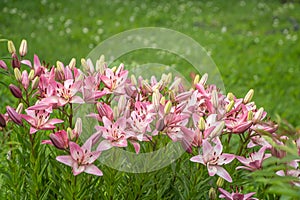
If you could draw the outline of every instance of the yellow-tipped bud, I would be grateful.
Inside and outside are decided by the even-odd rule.
[[[73,138],[73,132],[71,128],[69,127],[68,126],[67,131],[68,138]]]
[[[115,72],[117,68],[116,66],[115,66],[110,69],[114,72]]]
[[[155,89],[152,96],[152,104],[156,107],[160,106],[159,105],[159,102],[160,98],[159,100],[160,94],[158,90],[159,89]]]
[[[248,113],[247,120],[251,121],[253,118],[253,112],[250,110]]]
[[[28,47],[27,46],[27,42],[24,38],[21,42],[19,50],[20,57],[21,55],[22,57],[26,55],[27,53]]]
[[[74,58],[72,58],[68,66],[69,66],[70,70],[71,69],[75,68],[76,64],[76,59]]]
[[[231,101],[235,99],[234,98],[233,92],[232,94],[231,92],[227,94],[227,98]]]
[[[254,90],[252,89],[251,88],[245,96],[243,102],[246,104],[250,102],[254,94]]]
[[[22,82],[22,76],[20,70],[17,68],[14,69],[14,74],[17,81]]]
[[[230,102],[226,107],[226,112],[227,112],[231,111],[234,106],[234,102],[235,103],[232,99]]]
[[[254,119],[255,121],[260,120],[262,117],[264,110],[264,108],[262,107],[260,108],[259,109],[256,113],[255,112]]]
[[[18,107],[16,108],[16,112],[20,114],[22,113],[24,107],[23,103],[19,103]]]
[[[164,96],[160,99],[160,104],[165,105],[165,102],[166,100]]]
[[[29,71],[31,72],[29,73],[28,78],[30,81],[34,79],[34,77],[35,73],[33,69]]]
[[[208,75],[206,72],[201,78],[199,82],[199,84],[205,85],[208,79]]]
[[[58,72],[64,72],[64,66],[62,62],[61,61],[57,61],[56,64]]]
[[[164,108],[164,112],[165,114],[169,114],[171,110],[172,106],[172,105],[171,101],[168,101]]]
[[[37,88],[39,84],[39,77],[35,77],[33,81],[32,80],[32,85],[31,86],[33,90]]]
[[[219,187],[222,187],[224,183],[224,179],[220,177],[217,179],[216,185]]]
[[[204,131],[206,127],[205,121],[203,117],[200,117],[198,124],[198,127],[200,131]]]
[[[12,53],[16,53],[16,49],[14,45],[13,41],[9,40],[8,43],[8,49],[9,53],[14,54]]]
[[[200,79],[200,78],[199,74],[197,74],[194,79],[193,84],[195,85],[199,83]]]
[[[87,61],[83,58],[81,60],[81,64],[86,71],[90,71],[90,67],[87,65]]]
[[[130,78],[131,82],[133,85],[137,85],[137,81],[136,77],[132,74]]]

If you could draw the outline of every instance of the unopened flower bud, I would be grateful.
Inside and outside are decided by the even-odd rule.
[[[171,110],[172,106],[172,102],[170,101],[168,101],[165,106],[164,109],[164,111],[165,115],[169,114]]]
[[[16,53],[16,50],[14,44],[10,39],[8,42],[8,49],[9,53],[14,54],[12,53]]]
[[[13,53],[12,56],[12,67],[15,68],[20,68],[21,64],[16,53]]]
[[[208,75],[206,72],[201,78],[199,82],[199,84],[204,85],[205,85],[208,79]]]
[[[164,107],[165,103],[165,100],[166,102],[164,95],[160,100],[160,105],[161,103]]]
[[[209,136],[210,138],[214,138],[221,135],[224,127],[225,126],[225,122],[223,121],[221,121],[214,129],[210,134]]]
[[[22,126],[23,125],[21,116],[11,107],[10,106],[6,106],[7,113],[11,120],[17,124]]]
[[[9,87],[10,90],[14,97],[15,96],[17,98],[22,98],[22,92],[20,88],[12,84],[10,84]]]
[[[142,84],[147,91],[151,93],[152,92],[153,92],[152,88],[151,87],[147,81],[143,80],[142,83]]]
[[[251,121],[253,118],[253,112],[251,110],[249,111],[248,112],[247,120]]]
[[[212,200],[216,200],[217,198],[216,190],[212,187],[211,187],[209,191],[209,199]]]
[[[216,185],[219,187],[222,187],[224,183],[224,179],[220,177],[217,179]]]
[[[68,126],[67,131],[68,138],[73,139],[74,137],[72,129],[69,127]]]
[[[32,85],[31,86],[33,90],[37,88],[39,84],[39,78],[37,75],[37,78],[36,76],[32,82]]]
[[[231,111],[234,106],[234,102],[235,103],[232,99],[230,102],[226,107],[226,112],[227,112]]]
[[[84,70],[89,71],[90,71],[90,68],[87,63],[86,59],[82,58],[81,61],[81,65],[83,66]]]
[[[250,102],[254,94],[254,90],[252,89],[251,88],[245,96],[243,102],[246,104]]]
[[[155,105],[153,106],[157,108],[159,106],[160,94],[158,90],[159,89],[155,89],[152,96],[152,104]]]
[[[211,96],[211,98],[212,104],[214,108],[218,108],[218,103],[219,105],[218,100],[218,94],[216,90],[213,90]]]
[[[171,90],[169,93],[169,95],[171,102],[176,102],[175,95],[173,91]]]
[[[22,76],[20,70],[17,68],[14,69],[14,74],[16,79],[18,82],[22,82]]]
[[[114,72],[116,72],[117,68],[116,66],[115,66],[110,69]]]
[[[156,123],[156,129],[157,131],[161,131],[165,128],[164,119],[162,118],[163,119],[159,119]]]
[[[23,103],[19,103],[18,107],[16,108],[16,112],[19,114],[21,114],[23,110],[24,106]]]
[[[105,59],[104,55],[99,56],[101,57],[96,61],[96,71],[99,72],[101,73],[99,74],[104,74],[106,67]]]
[[[132,74],[130,78],[131,82],[133,85],[137,85],[137,81],[135,76]]]
[[[25,69],[22,73],[22,82],[21,82],[23,86],[25,89],[26,91],[29,85],[29,82],[28,73]]]
[[[233,101],[235,96],[234,97],[233,93],[229,92],[227,95],[228,100]]]
[[[264,108],[263,107],[259,108],[259,109],[255,114],[253,119],[256,121],[261,119],[264,112]]]
[[[30,71],[30,72],[28,76],[28,79],[31,81],[34,79],[35,73],[33,69],[31,70]]]
[[[64,66],[62,62],[61,61],[57,61],[56,64],[57,70],[60,72],[64,73]]]
[[[5,127],[6,125],[6,121],[3,115],[1,113],[0,116],[0,127]]]
[[[7,70],[7,66],[5,62],[2,60],[0,60],[0,68],[5,69],[3,70]]]
[[[203,117],[200,117],[198,124],[198,127],[200,131],[204,131],[206,127],[205,121]]]
[[[193,84],[195,85],[199,83],[200,79],[200,78],[199,74],[197,74],[194,79]]]
[[[21,42],[20,48],[19,49],[19,53],[21,57],[25,56],[27,53],[28,47],[27,46],[27,42],[24,38]]]
[[[76,65],[76,59],[74,58],[72,58],[68,66],[69,66],[70,69],[74,69]]]

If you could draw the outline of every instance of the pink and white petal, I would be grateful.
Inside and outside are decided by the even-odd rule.
[[[110,143],[114,146],[121,147],[127,147],[128,145],[127,140],[125,139],[119,139],[121,140]]]
[[[36,125],[36,120],[32,117],[28,115],[21,114],[21,118],[22,118],[27,121],[30,125]]]
[[[130,140],[131,143],[134,147],[136,154],[138,154],[140,150],[140,144],[138,142]]]
[[[48,120],[47,124],[51,124],[52,125],[60,123],[63,123],[65,121],[58,119],[51,119],[49,120]]]
[[[244,199],[248,200],[246,199],[248,199],[255,194],[256,194],[256,192],[252,192],[244,195]]]
[[[85,168],[84,172],[90,174],[96,175],[99,176],[103,176],[103,174],[101,170],[97,167],[94,165],[87,165]]]
[[[86,164],[91,164],[100,156],[101,152],[99,151],[93,151],[95,152],[90,152],[86,154],[85,153],[84,162]]]
[[[30,134],[33,134],[37,132],[38,130],[32,127],[30,127]]]
[[[40,143],[42,144],[46,144],[53,145],[52,141],[50,140],[44,140]]]
[[[70,103],[74,103],[81,104],[85,103],[85,102],[81,97],[77,96],[73,96],[70,102]]]
[[[110,141],[106,140],[102,140],[104,141],[101,141],[97,148],[97,151],[104,151],[109,149],[113,147],[113,146]]]
[[[235,157],[236,156],[232,154],[228,154],[224,153],[222,154],[221,154],[218,160],[218,165],[228,164],[229,163],[233,161]]]
[[[218,175],[225,180],[229,182],[232,182],[232,179],[228,172],[222,167],[218,166],[215,166],[217,170],[216,174]]]
[[[203,152],[203,156],[205,157],[209,154],[211,154],[214,150],[212,146],[208,140],[203,140],[203,148],[202,146]]]
[[[81,147],[82,150],[86,153],[91,152],[92,144],[92,140],[88,140],[90,139],[86,140],[86,141]]]
[[[30,61],[28,60],[22,60],[21,63],[26,65],[30,67],[31,69],[32,67],[32,65]]]
[[[66,89],[71,89],[71,87],[73,84],[74,80],[73,79],[69,79],[65,81],[64,82],[64,86],[62,86]]]
[[[79,164],[75,162],[72,167],[73,167],[73,171],[72,169],[74,176],[76,176],[84,171],[85,171],[85,166],[80,165],[82,166],[77,165]]]
[[[253,169],[249,167],[243,166],[239,166],[235,168],[238,170],[239,169],[243,169],[251,171],[253,171]]]
[[[241,156],[236,156],[236,157],[242,164],[247,165],[248,165],[250,161],[248,161],[250,160]]]
[[[112,124],[112,122],[105,116],[104,117],[103,115],[102,120],[105,128],[111,129],[110,128]]]
[[[190,158],[190,161],[199,163],[204,164],[205,164],[203,160],[203,157],[200,155],[196,155],[198,156],[192,156],[194,157]]]
[[[40,61],[37,55],[34,55],[34,68],[40,67],[41,65]]]
[[[219,188],[217,189],[221,192],[221,196],[220,194],[219,198],[225,198],[223,197],[231,199],[232,198],[231,194],[227,191],[221,188]]]
[[[69,142],[70,151],[71,155],[74,160],[81,160],[83,158],[84,154],[83,150],[81,149],[79,145],[73,142]]]
[[[116,121],[115,125],[120,127],[121,129],[125,129],[126,125],[126,118],[125,117],[121,117]]]
[[[220,155],[222,153],[223,147],[221,142],[219,138],[220,137],[216,137],[212,140],[215,142],[216,146],[215,145],[214,149],[216,153],[216,155]]]
[[[72,167],[75,161],[74,161],[70,155],[60,155],[62,156],[58,156],[57,155],[56,160],[64,164]]]
[[[207,164],[207,166],[208,172],[210,176],[214,176],[218,171],[217,167],[216,166]]]

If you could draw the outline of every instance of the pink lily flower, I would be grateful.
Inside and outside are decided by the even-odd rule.
[[[102,133],[102,137],[106,140],[101,141],[97,148],[98,151],[102,151],[107,150],[115,146],[118,147],[125,147],[128,145],[127,140],[128,137],[131,137],[125,132],[126,124],[126,118],[124,117],[119,118],[116,122],[113,122],[106,117],[104,116],[102,120],[104,125],[102,126],[95,126],[96,130]]]
[[[215,140],[216,145],[213,147],[208,140],[204,140],[203,143],[202,151],[202,155],[198,155],[191,158],[190,160],[193,162],[197,162],[207,166],[208,172],[210,176],[214,176],[216,174],[224,179],[229,182],[232,182],[232,179],[228,172],[222,167],[221,166],[225,164],[227,164],[234,160],[235,156],[236,155],[230,154],[222,153],[223,147],[220,140],[217,137]]]
[[[245,166],[239,166],[235,169],[245,169],[250,171],[254,171],[257,170],[262,169],[262,164],[263,160],[267,159],[267,158],[271,157],[271,154],[265,154],[265,149],[266,151],[267,147],[262,147],[258,152],[252,153],[251,153],[249,158],[245,158],[241,156],[237,156],[236,158]]]
[[[40,76],[40,75],[45,73],[47,70],[47,68],[41,65],[41,63],[37,55],[34,55],[34,64],[32,67],[31,61],[27,60],[22,60],[21,63],[26,65],[29,66],[29,67],[34,69],[35,75],[36,76]]]
[[[21,117],[24,119],[31,125],[30,130],[30,134],[36,133],[39,130],[52,130],[56,128],[54,125],[65,121],[58,119],[49,119],[50,117],[50,112],[48,112],[44,110],[28,110],[28,109],[24,111],[26,111],[27,115],[22,114]]]
[[[88,139],[81,147],[77,144],[73,142],[69,142],[70,151],[70,155],[65,155],[57,156],[56,159],[58,161],[71,167],[72,167],[72,171],[74,175],[75,176],[83,172],[99,176],[102,176],[103,174],[101,170],[93,164],[92,163],[100,156],[101,152],[99,151],[95,151],[91,152],[92,143],[92,139]]]
[[[113,111],[110,106],[102,102],[97,102],[96,106],[98,113],[91,113],[87,115],[87,117],[91,117],[96,119],[101,122],[104,116],[108,118],[111,122],[114,118],[113,113]]]
[[[124,94],[125,92],[124,86],[128,75],[128,71],[124,70],[124,66],[125,65],[121,64],[120,65],[116,71],[114,72],[112,69],[108,68],[105,69],[105,75],[103,75],[102,74],[101,79],[105,85],[108,91],[117,95],[120,94]]]
[[[107,91],[99,90],[101,80],[100,78],[100,74],[98,73],[93,76],[89,76],[84,79],[83,96],[84,100],[92,103],[99,99],[100,98],[108,93]]]
[[[300,171],[298,162],[300,162],[300,160],[293,160],[293,161],[289,163],[289,166],[293,167],[291,168],[293,169],[289,169],[285,171],[283,170],[278,171],[275,173],[279,176],[289,176],[294,177],[299,179],[299,181],[292,181],[291,184],[300,188]]]
[[[219,190],[221,194],[220,193],[219,198],[225,198],[227,200],[259,200],[256,198],[251,197],[257,192],[253,192],[246,194],[242,194],[237,191],[236,192],[232,192],[231,194],[227,191],[221,188],[218,188],[218,190]]]

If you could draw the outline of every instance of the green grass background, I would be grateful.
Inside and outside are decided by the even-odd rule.
[[[42,60],[54,64],[57,59],[67,63],[73,57],[79,59],[86,56],[97,44],[113,35],[129,29],[144,27],[164,27],[179,31],[191,37],[200,43],[211,55],[221,73],[227,92],[231,91],[240,97],[244,96],[251,87],[255,90],[255,100],[258,106],[263,106],[273,118],[278,114],[295,125],[300,124],[298,121],[300,104],[300,42],[299,33],[300,25],[299,2],[282,4],[279,0],[269,1],[254,0],[248,1],[219,0],[213,1],[157,1],[147,0],[143,1],[115,0],[109,0],[93,1],[89,0],[79,1],[64,0],[52,1],[47,0],[37,1],[11,1],[5,0],[0,2],[0,38],[12,39],[18,47],[23,38],[28,39],[29,49],[29,58],[36,52]],[[187,64],[173,55],[163,56],[159,52],[149,51],[135,52],[119,60],[129,64],[150,61],[163,62],[171,65],[175,63],[182,63],[184,69]],[[6,98],[7,90],[1,85],[1,95],[0,104],[2,113],[5,107],[11,100]],[[7,56],[6,44],[0,42],[0,56]]]

